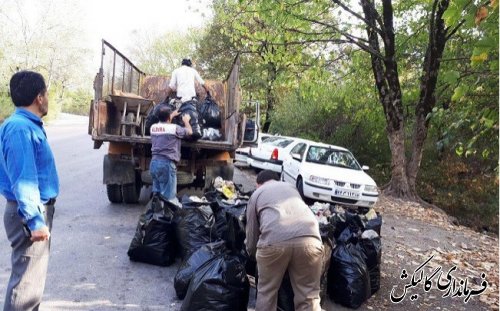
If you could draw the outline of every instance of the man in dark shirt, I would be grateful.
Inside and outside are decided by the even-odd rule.
[[[4,224],[7,237],[11,243],[12,251],[12,270],[7,288],[4,311],[38,310],[40,305],[44,289],[49,257],[50,239],[55,199],[59,192],[59,182],[53,155],[47,139],[41,118],[48,113],[48,93],[44,79],[39,73],[28,71],[22,71],[13,75],[10,81],[10,92],[16,111],[0,126],[0,192],[7,200],[4,216]]]
[[[152,159],[150,165],[150,171],[153,181],[153,192],[161,194],[165,199],[176,202],[176,190],[177,186],[176,171],[176,165],[179,161],[181,156],[181,139],[192,134],[192,129],[189,122],[190,118],[189,114],[185,114],[181,117],[185,127],[184,128],[178,125],[171,123],[172,119],[179,114],[177,110],[172,112],[168,107],[164,106],[159,108],[158,115],[160,122],[152,125],[150,130],[152,146]]]
[[[319,293],[323,251],[318,222],[310,208],[304,203],[295,187],[287,183],[278,181],[277,174],[269,170],[264,170],[257,175],[257,189],[252,195],[247,205],[246,246],[250,256],[255,256],[257,261],[258,273],[257,297],[255,311],[277,310],[277,294],[284,275],[287,270],[290,276],[291,283],[294,293],[294,300],[295,310],[321,311]]]

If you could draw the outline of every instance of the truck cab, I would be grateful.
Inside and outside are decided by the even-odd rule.
[[[106,142],[108,151],[103,160],[103,182],[106,186],[108,199],[113,203],[137,203],[142,186],[152,184],[149,168],[151,157],[151,140],[145,129],[146,118],[155,105],[164,100],[170,79],[166,76],[149,75],[143,72],[125,56],[105,40],[102,40],[101,65],[94,81],[94,98],[90,103],[89,126],[89,134],[94,142],[94,148],[99,150]],[[220,107],[222,124],[219,130],[223,138],[218,141],[205,140],[189,141],[181,141],[181,159],[177,165],[177,177],[178,187],[188,187],[207,188],[216,176],[229,180],[233,179],[235,150],[244,144],[244,136],[253,138],[247,143],[253,143],[257,135],[245,130],[247,120],[246,115],[239,110],[242,102],[239,80],[240,58],[236,55],[225,81],[205,80],[206,85],[210,88],[212,97]],[[202,103],[207,94],[200,85],[196,85],[198,102]],[[258,131],[258,126],[249,131]],[[258,125],[258,112],[255,121]]]

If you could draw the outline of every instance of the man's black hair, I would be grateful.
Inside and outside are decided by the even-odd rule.
[[[183,59],[182,61],[182,65],[185,65],[191,67],[192,65],[192,63],[190,59]]]
[[[261,185],[270,180],[274,180],[279,181],[279,176],[274,172],[270,170],[263,170],[257,175],[256,182],[257,184]]]
[[[36,72],[30,71],[21,71],[16,73],[11,77],[10,84],[10,94],[13,102],[16,107],[21,107],[30,106],[39,94],[45,94],[47,88],[44,79],[42,75]]]
[[[163,105],[159,107],[158,113],[157,115],[160,122],[165,122],[169,120],[171,113],[172,112],[170,108],[164,105]]]

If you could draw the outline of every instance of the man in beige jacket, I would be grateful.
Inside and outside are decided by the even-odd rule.
[[[288,270],[294,294],[295,310],[320,311],[320,290],[321,262],[323,250],[318,223],[313,213],[303,201],[297,191],[292,185],[279,181],[275,173],[266,169],[257,175],[257,188],[249,200],[247,208],[246,244],[249,255],[256,257],[258,272],[256,311],[264,311],[277,310],[277,294],[285,272]]]

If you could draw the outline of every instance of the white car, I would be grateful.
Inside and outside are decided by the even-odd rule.
[[[237,161],[245,163],[247,162],[247,158],[251,147],[244,147],[236,149],[235,154],[235,161]],[[258,135],[257,146],[258,146],[269,137],[271,137],[274,135],[263,133],[259,133]]]
[[[281,174],[283,160],[297,144],[303,140],[298,138],[282,136],[273,136],[266,139],[256,148],[251,148],[247,160],[247,164],[251,167],[264,170],[268,169]]]
[[[374,180],[364,172],[369,168],[366,166],[361,167],[350,151],[341,147],[308,141],[304,141],[298,143],[290,152],[283,162],[283,169],[281,173],[281,180],[288,182],[295,185],[302,197],[345,205],[371,207],[377,202],[379,194],[377,186]]]

